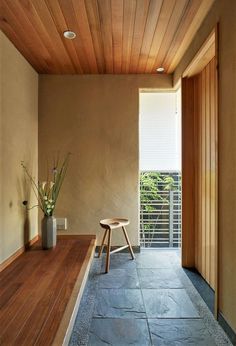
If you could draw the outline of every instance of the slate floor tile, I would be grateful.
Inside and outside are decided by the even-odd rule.
[[[148,320],[152,341],[152,345],[165,346],[183,346],[187,345],[198,346],[214,346],[216,345],[214,341],[208,332],[202,320],[198,319],[154,319]]]
[[[176,248],[175,249],[171,248],[160,248],[156,249],[144,248],[137,254],[139,254],[143,255],[150,254],[153,256],[159,257],[160,256],[167,256],[173,259],[180,256],[181,250],[180,250]]]
[[[221,330],[219,326],[216,327],[213,317],[207,308],[201,305],[200,314],[204,319],[200,318],[194,305],[199,306],[201,299],[192,287],[192,283],[181,268],[179,255],[176,251],[157,249],[159,250],[145,250],[136,255],[137,260],[132,261],[127,253],[115,254],[111,256],[111,268],[108,274],[102,274],[100,266],[103,265],[103,272],[105,267],[105,257],[94,260],[99,264],[90,279],[86,286],[86,299],[81,303],[76,322],[70,342],[70,346],[101,345],[117,345],[121,346],[134,345],[183,346],[187,345],[200,346],[231,345]],[[141,288],[132,288],[137,278],[137,274]],[[193,304],[187,293],[188,291],[193,298]],[[179,287],[179,280],[185,288]]]
[[[101,288],[138,288],[140,287],[138,278],[137,271],[136,269],[114,269],[109,271],[109,273],[105,274],[100,274],[99,276],[98,283],[98,287]]]
[[[110,260],[110,270],[115,269],[135,269],[136,267],[136,260],[132,260],[130,255],[129,253],[126,253],[122,254],[115,254],[111,255]],[[101,272],[104,273],[105,269],[106,255],[103,255],[102,262]]]
[[[173,258],[170,256],[164,254],[160,254],[158,255],[152,252],[147,251],[136,255],[136,264],[137,268],[148,268],[146,269],[153,268],[171,268],[173,265]]]
[[[199,317],[198,313],[185,290],[186,289],[142,289],[142,292],[148,318],[197,318]]]
[[[162,269],[138,269],[138,274],[141,288],[183,288],[182,284],[175,273],[174,270],[166,268],[166,269],[160,268]]]
[[[141,290],[137,289],[99,289],[97,292],[96,303],[94,313],[94,317],[113,318],[145,318],[146,316],[145,309],[142,297]]]
[[[146,319],[100,319],[94,318],[91,324],[89,338],[88,346],[112,345],[121,346],[127,345],[146,346],[151,345],[147,323]]]

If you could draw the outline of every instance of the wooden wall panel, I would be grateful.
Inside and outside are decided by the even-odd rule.
[[[216,105],[216,76],[215,59],[213,59],[195,79],[195,84],[198,89],[198,101],[199,105],[198,120],[197,124],[198,128],[197,133],[198,142],[197,159],[197,170],[196,174],[197,178],[196,204],[195,223],[195,266],[201,274],[214,290],[215,286],[215,263],[216,241],[216,226],[217,210],[216,189],[217,161],[217,128]]]
[[[200,73],[190,78],[182,78],[182,181],[183,195],[182,208],[183,212],[182,221],[182,265],[186,267],[196,267],[201,274],[214,290],[216,285],[216,268],[215,264],[216,248],[217,203],[217,126],[216,103],[216,72],[215,59],[214,57]]]

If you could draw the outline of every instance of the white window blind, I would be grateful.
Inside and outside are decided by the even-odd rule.
[[[140,171],[153,171],[157,170],[162,171],[181,171],[181,126],[180,91],[177,92],[159,93],[140,93],[140,105],[139,103],[140,117],[139,127],[140,135]]]

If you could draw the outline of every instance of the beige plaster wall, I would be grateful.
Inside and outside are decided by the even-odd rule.
[[[217,0],[203,23],[196,36],[176,70],[174,76],[174,81],[176,84],[183,72],[214,26],[219,22],[219,128],[219,245],[220,249],[219,260],[219,281],[220,285],[219,300],[220,309],[229,324],[236,332],[236,254],[236,220],[235,216],[236,210],[236,143],[235,139],[236,129],[236,19],[236,0]]]
[[[25,160],[34,173],[37,179],[38,155],[38,75],[11,43],[0,30],[0,214],[0,263],[2,262],[24,245],[24,241],[31,239],[38,233],[37,216],[37,209],[30,211],[28,219],[21,202],[26,199],[30,200],[30,203],[34,203],[32,194],[24,180],[24,175],[20,164],[21,160]]]
[[[66,179],[60,195],[56,212],[56,216],[68,218],[68,232],[82,234],[97,234],[100,239],[102,233],[99,224],[99,219],[116,216],[130,218],[131,224],[127,228],[133,245],[139,245],[138,231],[139,227],[139,200],[138,196],[139,190],[138,182],[139,176],[139,142],[139,88],[172,88],[172,77],[156,75],[113,75],[57,76],[41,75],[39,79],[39,173],[42,178],[45,171],[47,153],[51,153],[59,151],[62,155],[69,151],[73,153]],[[113,245],[121,244],[123,239],[118,232],[114,232]]]

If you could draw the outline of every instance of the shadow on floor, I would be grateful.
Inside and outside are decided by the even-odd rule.
[[[194,286],[205,302],[212,313],[214,313],[214,295],[215,297],[214,291],[203,278],[196,269],[192,268],[193,269],[188,269],[184,268],[183,270],[191,281]]]

